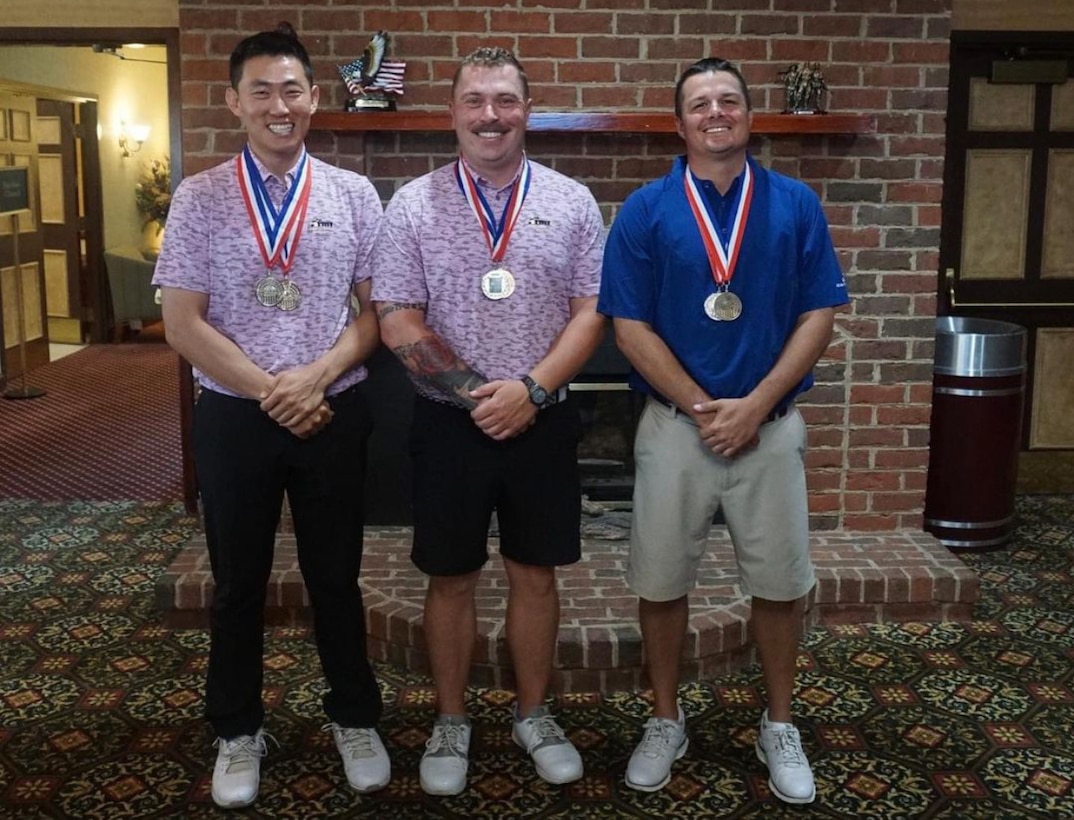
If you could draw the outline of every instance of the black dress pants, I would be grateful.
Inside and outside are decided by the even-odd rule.
[[[229,739],[256,732],[265,719],[262,698],[265,603],[284,491],[288,496],[293,516],[299,563],[313,609],[315,640],[328,688],[322,704],[329,719],[345,727],[374,727],[382,714],[381,696],[367,657],[364,609],[358,581],[363,545],[365,461],[371,418],[361,384],[328,399],[335,416],[321,432],[303,441],[275,423],[254,401],[203,390],[195,409],[194,452],[215,589],[211,611],[211,642],[204,711],[217,736]]]

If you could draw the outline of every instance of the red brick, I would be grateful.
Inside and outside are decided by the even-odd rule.
[[[830,42],[824,39],[811,39],[797,39],[775,40],[771,43],[770,56],[771,60],[784,63],[819,62],[826,64],[830,61]],[[831,78],[826,75],[826,80],[831,84]]]
[[[870,447],[868,448],[881,447],[896,448],[905,446],[904,433],[900,430],[885,429],[871,426],[869,427],[852,429],[848,435],[849,446],[855,448]],[[851,475],[861,475],[855,472],[848,475],[848,481]]]
[[[800,33],[800,19],[797,15],[773,13],[765,14],[741,14],[739,30],[742,35],[753,35],[770,36],[783,34],[788,35],[796,35]]]
[[[945,42],[911,42],[903,43],[897,42],[892,44],[892,54],[896,63],[911,63],[941,65],[946,65],[949,60],[949,45]]]
[[[639,59],[641,52],[641,41],[637,38],[618,36],[620,37],[581,37],[581,53],[583,58],[615,58],[633,60]]]
[[[559,64],[558,71],[558,81],[564,83],[614,83],[616,79],[616,72],[617,64],[613,62],[568,62]]]
[[[898,491],[901,487],[900,474],[888,472],[872,472],[868,473],[854,473],[847,476],[846,485],[847,490],[858,490],[871,492],[876,491]]]
[[[924,34],[924,24],[922,18],[909,15],[879,15],[866,18],[866,37],[878,39],[890,38],[907,39],[921,39]]]
[[[234,31],[239,29],[238,20],[238,10],[234,8],[223,9],[219,8],[198,8],[185,5],[179,9],[179,23],[181,31],[186,32],[193,30],[229,30]]]
[[[552,15],[547,13],[528,11],[497,11],[490,11],[491,28],[492,32],[515,33],[522,35],[533,34],[549,34],[552,29]],[[467,31],[465,27],[460,27],[459,31]]]
[[[558,34],[573,33],[584,34],[588,33],[605,34],[612,34],[614,15],[607,13],[583,12],[555,12],[552,18],[554,32]]]
[[[433,34],[400,33],[394,37],[393,50],[393,55],[400,58],[412,54],[424,57],[455,57],[455,51],[452,37],[447,35]]]
[[[393,36],[400,32],[422,32],[424,28],[423,15],[418,11],[398,11],[382,8],[366,8],[362,9],[360,34],[355,34],[368,42],[372,33],[381,30],[387,31]],[[353,23],[344,27],[341,31],[351,31],[355,28]],[[389,53],[395,54],[394,48],[390,47]]]
[[[802,33],[807,37],[860,37],[863,32],[863,23],[864,19],[861,15],[845,14],[819,14],[817,15],[806,15],[803,19]]]
[[[879,63],[889,62],[892,54],[892,46],[888,43],[863,40],[855,41],[833,41],[831,60],[836,63],[845,62],[858,64]],[[898,62],[915,62],[910,60],[901,60]]]
[[[926,406],[916,406],[896,407],[886,406],[877,408],[877,420],[879,424],[908,425],[927,425],[929,421],[930,407]]]
[[[889,184],[887,188],[888,201],[893,202],[938,203],[942,201],[942,185],[937,183],[919,183],[901,182]]]
[[[683,15],[663,14],[649,12],[640,14],[624,13],[616,13],[615,18],[615,32],[620,35],[669,35],[675,32],[677,18],[681,23]],[[683,26],[682,30],[694,33],[692,29]],[[716,15],[703,15],[708,18]]]
[[[577,93],[576,88],[559,84],[545,85],[531,86],[531,95],[536,106],[553,109],[565,109],[577,107]]]
[[[704,13],[694,13],[682,12],[672,17],[678,19],[678,31],[685,35],[721,35],[736,34],[737,22],[734,14]],[[648,32],[653,34],[666,32],[653,30]]]
[[[518,55],[525,65],[525,59],[531,57],[558,58],[578,58],[578,39],[573,37],[539,37],[529,36],[531,37],[520,38]]]

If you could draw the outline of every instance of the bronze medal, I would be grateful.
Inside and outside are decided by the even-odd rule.
[[[255,297],[260,304],[266,307],[276,307],[280,300],[283,290],[283,285],[280,280],[271,275],[266,275],[257,282],[255,288]]]
[[[289,278],[282,283],[282,290],[277,306],[280,310],[288,312],[296,310],[301,305],[301,293],[298,287]]]
[[[496,301],[508,298],[514,293],[516,285],[514,276],[505,268],[496,268],[485,273],[481,280],[481,287],[483,295],[488,299]]]
[[[724,321],[734,321],[742,314],[743,306],[741,299],[735,294],[729,291],[723,291],[714,295],[714,303],[713,308],[719,320]]]

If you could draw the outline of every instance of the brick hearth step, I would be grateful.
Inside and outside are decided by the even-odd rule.
[[[935,621],[969,619],[980,588],[975,573],[927,533],[913,531],[877,533],[837,532],[812,535],[812,551],[818,578],[805,619],[805,625],[897,621]],[[562,614],[553,685],[557,691],[609,691],[640,688],[643,683],[641,638],[636,616],[636,599],[624,586],[627,543],[620,540],[583,539],[583,560],[559,571]],[[361,585],[365,596],[371,657],[420,672],[428,672],[428,658],[421,624],[425,579],[409,562],[410,528],[367,528]],[[691,611],[683,662],[683,680],[709,679],[741,667],[753,659],[747,599],[741,593],[726,528],[714,527],[695,593],[691,595]],[[213,587],[204,537],[195,536],[156,583],[156,601],[173,627],[205,627]],[[479,634],[472,683],[495,687],[514,686],[504,634],[506,576],[495,556],[484,573],[477,592]],[[299,571],[293,535],[278,535],[267,608],[269,624],[309,623],[308,601]]]

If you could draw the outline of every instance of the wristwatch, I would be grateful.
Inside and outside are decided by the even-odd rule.
[[[549,397],[548,392],[529,375],[524,375],[521,380],[528,390],[530,401],[539,408],[544,407],[548,401]]]

